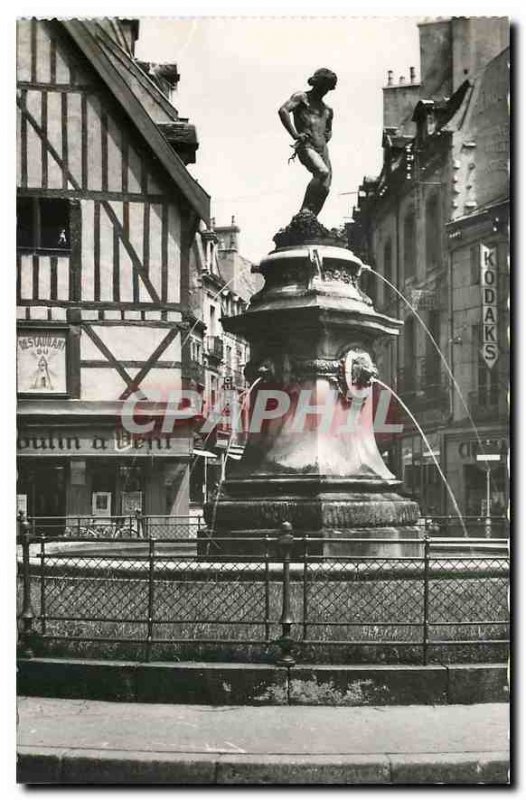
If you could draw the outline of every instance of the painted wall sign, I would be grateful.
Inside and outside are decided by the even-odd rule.
[[[497,247],[487,247],[481,244],[480,249],[481,282],[482,304],[482,342],[481,355],[490,370],[498,360],[499,354],[497,340]]]
[[[17,336],[17,373],[18,391],[22,393],[49,394],[66,394],[66,331],[43,331],[19,332]]]
[[[144,456],[166,457],[189,456],[192,450],[192,440],[187,436],[168,435],[148,438],[116,430],[101,428],[89,431],[85,429],[76,430],[61,428],[20,430],[17,440],[17,455],[22,456],[54,457],[69,456],[97,456],[101,457],[118,456],[129,456],[134,458]]]

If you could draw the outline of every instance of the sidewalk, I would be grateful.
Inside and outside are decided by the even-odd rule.
[[[318,707],[266,706],[262,707],[147,704],[21,697],[19,701],[18,753],[20,783],[86,783],[243,784],[463,783],[508,783],[508,708],[506,704],[450,705],[446,706]]]

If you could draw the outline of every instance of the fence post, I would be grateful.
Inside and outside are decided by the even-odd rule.
[[[429,535],[427,532],[424,536],[424,575],[423,598],[423,665],[427,665],[428,661],[428,657],[429,611]]]
[[[151,535],[149,539],[148,562],[148,609],[147,630],[146,653],[146,662],[151,661],[151,652],[153,636],[153,615],[154,593],[154,573],[155,551],[155,540]]]
[[[282,550],[283,570],[282,603],[282,612],[279,621],[282,627],[282,634],[278,642],[280,647],[281,653],[276,663],[282,666],[294,666],[295,661],[291,653],[293,642],[291,635],[291,630],[293,619],[291,614],[290,581],[290,565],[292,546],[294,542],[294,537],[292,531],[292,525],[285,521],[281,526],[281,533],[278,539],[278,547]]]
[[[137,538],[144,538],[144,529],[142,516],[141,509],[137,508],[135,510],[136,529],[137,531]]]
[[[31,658],[35,655],[33,648],[35,635],[33,626],[35,617],[32,606],[31,595],[30,554],[30,544],[31,538],[30,525],[22,511],[19,517],[19,523],[20,539],[22,550],[23,587],[22,610],[21,614],[22,628],[20,635],[20,655],[25,658]]]
[[[304,560],[303,567],[303,631],[302,636],[304,642],[307,638],[308,612],[308,555],[309,557],[308,548],[309,543],[307,534],[303,536],[303,556]]]
[[[46,589],[45,566],[45,535],[43,532],[40,537],[40,632],[43,637],[46,633]]]
[[[265,580],[265,641],[270,642],[270,573],[269,562],[270,554],[269,549],[270,539],[269,535],[265,535],[264,540]]]

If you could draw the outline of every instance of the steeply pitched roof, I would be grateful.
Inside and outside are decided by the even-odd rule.
[[[104,82],[175,184],[201,219],[208,222],[210,214],[210,197],[191,175],[178,155],[174,151],[155,123],[178,121],[177,112],[151,80],[145,74],[126,51],[117,44],[116,39],[105,30],[102,21],[71,19],[61,21],[61,23]]]

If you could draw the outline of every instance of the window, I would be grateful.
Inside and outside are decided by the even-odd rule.
[[[17,202],[17,247],[21,249],[69,252],[71,248],[70,241],[70,205],[69,200],[32,197],[18,197]]]
[[[427,272],[439,265],[441,253],[440,241],[441,233],[441,227],[439,197],[438,193],[434,193],[426,200],[425,215],[426,268]]]
[[[202,363],[202,349],[200,341],[196,339],[192,338],[191,341],[191,359],[196,362],[200,364]]]
[[[416,271],[416,224],[414,211],[410,210],[405,216],[403,226],[404,248],[404,259],[405,279],[414,276]]]
[[[415,326],[413,317],[409,317],[405,322],[402,334],[403,358],[403,365],[398,375],[398,387],[401,393],[414,391],[416,384],[415,339]]]
[[[405,369],[415,370],[415,325],[413,317],[409,317],[405,322],[403,332],[404,364]]]
[[[481,245],[477,244],[470,247],[470,261],[471,281],[471,285],[480,285],[481,269],[481,261],[480,246]]]
[[[441,363],[440,356],[430,337],[426,337],[426,351],[425,374],[426,383],[429,385],[436,385],[440,383]],[[428,313],[427,327],[437,346],[440,348],[440,311],[431,309]]]
[[[383,271],[384,277],[388,280],[392,281],[392,244],[390,238],[386,243],[384,247],[383,260]]]
[[[216,310],[214,305],[210,305],[209,310],[209,333],[212,337],[216,335]]]

